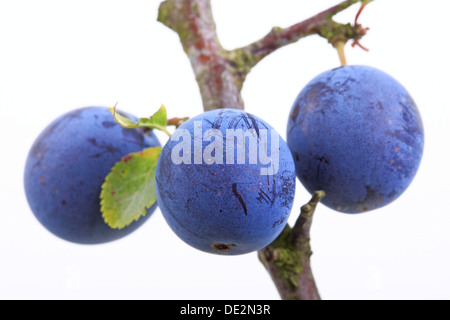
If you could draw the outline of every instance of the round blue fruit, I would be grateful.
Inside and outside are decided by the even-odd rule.
[[[421,117],[415,103],[404,87],[389,75],[377,69],[365,66],[347,66],[328,71],[316,77],[301,91],[293,106],[288,120],[287,141],[295,160],[297,176],[308,191],[324,190],[327,196],[321,201],[330,208],[346,213],[360,213],[379,208],[392,202],[406,190],[415,176],[422,158],[424,143],[424,132]]]
[[[292,208],[295,191],[295,168],[291,153],[287,145],[269,124],[258,118],[243,111],[230,109],[221,109],[204,113],[186,122],[176,130],[163,149],[158,163],[156,175],[157,201],[165,219],[176,234],[189,245],[206,252],[225,255],[235,255],[248,253],[263,248],[272,242],[281,232],[286,224]]]
[[[44,227],[57,236],[68,241],[81,244],[97,244],[109,242],[123,237],[131,233],[143,224],[155,210],[156,205],[152,206],[144,217],[121,230],[112,229],[104,222],[100,208],[100,199],[101,187],[106,177],[114,165],[129,153],[141,151],[146,148],[160,145],[156,137],[152,132],[148,137],[143,131],[122,129],[114,120],[114,118],[107,108],[95,107],[89,107],[75,110],[60,117],[48,126],[39,136],[32,147],[27,159],[25,171],[25,191],[30,206],[34,214]]]

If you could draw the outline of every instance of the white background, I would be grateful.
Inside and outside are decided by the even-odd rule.
[[[138,231],[121,241],[101,246],[79,246],[57,239],[41,226],[28,208],[23,189],[23,170],[27,153],[37,135],[57,116],[72,109],[92,105],[112,106],[118,100],[120,108],[140,116],[148,116],[164,102],[171,116],[194,116],[202,112],[201,98],[189,63],[174,32],[156,21],[159,0],[118,1],[114,0],[0,0],[0,139],[1,143],[0,210],[0,298],[213,299],[279,299],[275,287],[254,253],[233,258],[210,255],[192,249],[177,238],[167,226],[159,211]],[[450,76],[448,30],[449,1],[399,0],[395,1],[377,0],[366,9],[360,21],[372,29],[362,43],[372,50],[368,53],[349,47],[347,53],[349,63],[370,65],[382,69],[396,78],[409,90],[421,110],[426,130],[425,154],[418,175],[406,193],[393,204],[376,211],[356,216],[344,215],[320,206],[312,229],[313,269],[321,293],[324,299],[450,299],[450,232],[449,108]],[[314,36],[282,49],[264,60],[251,72],[243,90],[247,110],[270,122],[284,136],[290,107],[302,87],[317,74],[338,65],[337,54],[324,39]],[[308,1],[284,0],[212,0],[213,8],[221,43],[228,49],[245,45],[263,36],[274,26],[289,26],[335,4],[337,0]],[[296,219],[300,207],[310,197],[299,183],[291,223]],[[336,18],[343,22],[353,21],[358,4]]]

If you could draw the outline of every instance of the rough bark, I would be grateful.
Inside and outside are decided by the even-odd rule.
[[[271,244],[258,252],[258,257],[269,273],[282,299],[287,300],[320,300],[320,295],[314,279],[311,267],[310,258],[312,254],[310,243],[310,230],[315,210],[320,200],[325,196],[324,192],[319,191],[314,194],[310,202],[302,207],[300,215],[294,227],[287,226],[279,237]]]
[[[169,0],[161,4],[159,12],[158,20],[173,30],[178,33],[183,47],[191,62],[201,93],[203,104],[205,110],[211,110],[221,108],[227,108],[244,109],[244,104],[240,92],[244,78],[228,59],[226,52],[222,47],[217,36],[215,23],[212,14],[210,1],[206,0]]]

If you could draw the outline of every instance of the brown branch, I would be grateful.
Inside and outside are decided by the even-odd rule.
[[[341,45],[351,39],[358,41],[368,31],[359,25],[340,24],[332,20],[333,16],[361,0],[347,0],[311,18],[285,29],[275,28],[262,39],[243,48],[227,51],[221,45],[217,36],[215,23],[212,14],[210,0],[166,0],[160,6],[158,20],[173,30],[178,34],[183,47],[191,62],[201,92],[204,111],[220,108],[229,108],[244,109],[244,104],[240,93],[247,74],[263,58],[280,48],[312,34],[317,34],[325,38],[334,46]],[[318,300],[320,297],[313,276],[310,263],[311,252],[309,231],[311,227],[314,210],[325,193],[316,192],[309,203],[302,207],[301,215],[293,228],[288,225],[273,243],[258,252],[258,257],[270,274],[282,298],[287,299]]]
[[[281,235],[271,244],[257,253],[260,260],[266,268],[275,284],[280,295],[285,300],[320,300],[320,296],[314,279],[311,267],[310,260],[312,253],[310,245],[310,230],[315,210],[320,200],[325,196],[324,192],[320,191],[315,193],[309,203],[302,207],[300,216],[293,228],[286,226]]]
[[[204,110],[211,110],[221,108],[227,108],[244,109],[244,104],[240,92],[243,82],[243,78],[238,71],[226,57],[226,52],[222,47],[217,36],[215,23],[212,14],[210,0],[167,0],[160,5],[158,20],[173,30],[178,33],[181,42],[185,51],[190,59],[197,81],[199,85],[203,103]]]
[[[303,243],[308,242],[309,244],[310,236],[310,231],[315,210],[318,204],[325,195],[324,191],[316,191],[313,196],[309,203],[305,205],[301,208],[301,213],[292,230],[292,240],[295,245],[301,250],[306,250]]]
[[[361,0],[347,0],[304,21],[285,29],[279,28],[273,28],[271,32],[262,39],[245,47],[229,51],[225,50],[221,45],[216,32],[216,28],[212,13],[210,0],[166,0],[160,6],[158,20],[176,32],[179,36],[184,49],[190,59],[196,79],[199,85],[203,103],[204,110],[211,110],[219,108],[227,108],[244,109],[244,103],[240,93],[244,82],[247,75],[258,62],[271,53],[284,46],[297,41],[306,36],[317,34],[325,38],[333,44],[339,41],[346,42],[350,39],[357,41],[368,31],[358,24],[354,26],[349,24],[345,25],[337,23],[332,20],[333,16]]]
[[[307,36],[317,34],[327,39],[330,43],[334,44],[338,41],[346,42],[350,39],[358,40],[368,31],[357,24],[353,26],[349,24],[345,25],[337,23],[332,20],[333,16],[361,0],[347,0],[312,17],[304,21],[284,29],[277,27],[273,28],[265,37],[245,47],[234,50],[240,53],[239,56],[244,56],[247,63],[247,68],[251,68],[268,55],[281,48],[287,45],[295,42]]]

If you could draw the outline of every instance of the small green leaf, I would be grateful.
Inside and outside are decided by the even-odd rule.
[[[165,128],[167,124],[167,113],[166,109],[164,105],[162,105],[160,109],[152,116],[148,119],[143,118],[139,121],[144,125],[151,126],[155,126],[155,128]]]
[[[163,104],[161,107],[154,115],[149,118],[141,118],[136,122],[129,119],[120,115],[116,111],[117,103],[113,108],[109,108],[110,112],[114,115],[115,120],[118,124],[124,128],[129,129],[133,129],[141,127],[144,127],[152,129],[156,129],[164,132],[170,136],[170,133],[166,130],[167,122],[167,112],[165,107]]]
[[[117,103],[114,107],[108,109],[113,115],[115,120],[118,124],[124,128],[129,129],[134,129],[139,127],[139,122],[135,122],[123,116],[116,112]]]
[[[137,153],[132,153],[124,158],[114,166],[109,174],[106,178],[102,188],[101,197],[101,212],[106,223],[113,229],[122,229],[146,214],[146,210],[152,206],[156,201],[155,180],[156,166],[162,149],[159,146],[154,148],[149,148]]]

